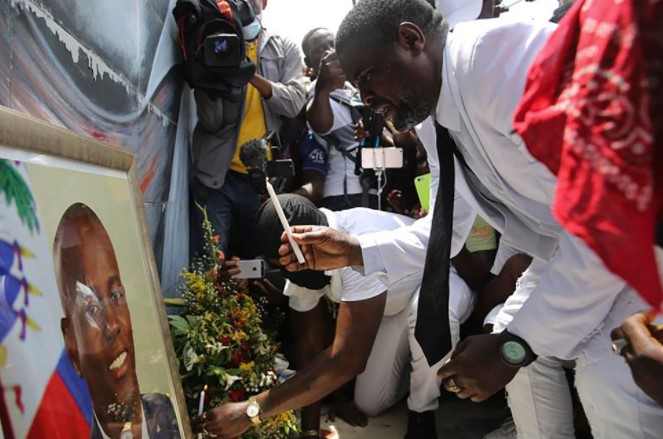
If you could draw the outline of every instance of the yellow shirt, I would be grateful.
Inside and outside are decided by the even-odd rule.
[[[245,174],[249,173],[241,161],[239,155],[241,146],[248,141],[264,137],[267,132],[267,128],[261,96],[258,90],[251,84],[247,84],[247,88],[245,102],[245,112],[243,121],[240,130],[235,153],[230,168],[231,170]],[[258,65],[257,59],[258,42],[257,41],[247,44],[247,56]]]

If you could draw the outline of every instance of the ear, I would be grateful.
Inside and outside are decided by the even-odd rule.
[[[416,24],[409,22],[404,22],[399,25],[398,34],[397,45],[414,56],[420,55],[424,50],[426,39],[424,34],[420,28]]]
[[[82,377],[79,355],[77,344],[71,324],[70,319],[65,317],[61,319],[61,329],[65,343],[65,347],[67,354],[74,369],[79,376]]]

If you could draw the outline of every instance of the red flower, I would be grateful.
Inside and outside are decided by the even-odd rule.
[[[212,239],[213,239],[213,242],[218,245],[220,240],[220,236],[219,234],[215,234]]]
[[[231,401],[236,402],[243,401],[245,398],[245,391],[240,389],[241,390],[234,390],[230,392],[230,395]]]
[[[234,367],[238,367],[240,363],[242,363],[243,358],[242,357],[239,352],[235,352],[237,351],[231,353],[231,365]]]

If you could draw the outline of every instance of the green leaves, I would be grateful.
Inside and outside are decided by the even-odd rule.
[[[32,233],[39,230],[39,224],[36,205],[29,186],[11,163],[10,161],[4,159],[0,159],[0,193],[4,193],[8,205],[15,204],[19,217]]]

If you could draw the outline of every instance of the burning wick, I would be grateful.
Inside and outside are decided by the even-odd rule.
[[[208,386],[206,384],[200,394],[198,413],[199,417],[203,415],[205,397]],[[198,433],[198,439],[202,439],[202,433]]]
[[[305,259],[298,245],[294,240],[291,228],[288,222],[272,185],[267,180],[266,187],[268,192],[271,200],[275,207],[277,214],[286,233],[288,237],[289,242],[292,247],[297,259],[300,265],[305,263]]]

